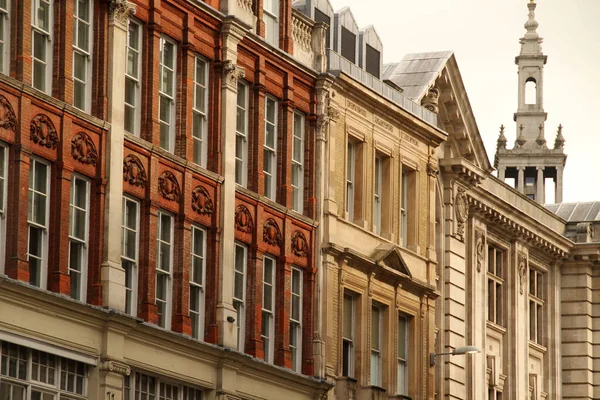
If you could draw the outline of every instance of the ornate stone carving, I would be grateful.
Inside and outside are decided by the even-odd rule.
[[[519,127],[519,135],[515,141],[515,148],[521,148],[527,141],[524,136],[523,134],[524,126],[522,123]]]
[[[192,209],[201,215],[208,215],[212,214],[213,210],[213,202],[211,198],[209,193],[205,187],[201,186],[197,186],[192,193]]]
[[[277,223],[274,219],[270,218],[265,221],[263,228],[263,241],[268,244],[279,247],[281,247],[281,243],[283,239],[280,229]]]
[[[100,371],[106,371],[115,373],[120,374],[126,376],[130,376],[131,370],[129,366],[123,363],[118,362],[116,361],[109,360],[105,361],[102,361],[100,365]]]
[[[73,159],[80,162],[84,164],[90,164],[95,166],[97,162],[98,156],[95,146],[91,138],[85,133],[81,132],[74,136],[71,142],[71,152]]]
[[[227,60],[222,63],[222,68],[223,80],[226,85],[233,89],[237,90],[237,83],[239,79],[243,79],[245,75],[245,71],[242,67],[238,67],[232,60]]]
[[[524,285],[526,280],[527,274],[527,256],[523,253],[519,253],[518,256],[518,272],[519,276],[520,294],[524,294]]]
[[[32,142],[51,149],[55,149],[58,146],[59,140],[55,127],[49,117],[43,114],[39,114],[32,119],[30,127],[30,138]]]
[[[477,229],[475,233],[476,240],[475,241],[476,264],[477,272],[481,272],[482,266],[484,262],[485,256],[485,236],[483,232]]]
[[[178,182],[176,178],[173,173],[169,171],[164,171],[160,176],[158,180],[158,191],[162,197],[168,200],[178,202],[181,195],[181,190]]]
[[[347,107],[348,109],[352,110],[361,115],[366,118],[367,114],[366,110],[356,104],[349,101],[348,100]]]
[[[13,109],[6,97],[0,95],[0,128],[13,130],[16,134],[17,119]]]
[[[559,124],[557,132],[557,136],[556,136],[554,145],[554,149],[563,149],[564,147],[565,139],[562,133],[563,128],[562,124]]]
[[[253,229],[253,221],[251,213],[245,205],[239,205],[236,207],[235,220],[235,226],[238,231],[245,233],[252,233]]]
[[[138,157],[134,155],[129,155],[124,158],[123,164],[123,180],[134,186],[139,186],[144,188],[147,181],[147,176],[144,167],[142,163]]]
[[[455,209],[455,213],[457,221],[457,235],[462,238],[464,234],[465,223],[468,217],[468,202],[466,194],[466,190],[462,187],[458,186],[454,205]]]
[[[497,140],[497,150],[504,149],[506,149],[507,141],[507,140],[504,134],[505,128],[503,124],[500,127],[500,131],[499,136]]]
[[[427,165],[427,172],[428,176],[437,177],[439,173],[439,168],[438,164],[437,159],[434,158],[430,156]]]
[[[312,47],[312,27],[303,21],[295,15],[292,15],[292,36],[293,40],[297,43],[306,51],[311,51]]]
[[[137,5],[126,0],[111,0],[110,6],[109,17],[122,24],[127,26],[129,19],[135,13]]]
[[[377,116],[374,116],[374,121],[375,125],[377,125],[390,132],[393,132],[393,125],[386,121],[382,119]]]
[[[237,0],[237,3],[239,7],[251,13],[252,13],[252,5],[253,1],[251,0]]]
[[[291,246],[293,254],[299,257],[306,257],[309,249],[308,243],[304,235],[301,231],[296,231],[292,234],[291,241]]]
[[[440,96],[440,90],[435,87],[430,87],[427,93],[424,97],[421,102],[422,106],[434,113],[437,114],[439,113],[439,109],[438,105]]]

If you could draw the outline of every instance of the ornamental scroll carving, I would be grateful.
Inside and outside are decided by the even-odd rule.
[[[423,99],[421,103],[423,107],[432,112],[438,115],[439,111],[438,103],[439,105],[440,91],[435,87],[431,87],[426,94]]]
[[[123,177],[124,181],[134,186],[138,186],[144,188],[147,181],[147,176],[143,165],[139,158],[134,155],[129,155],[124,158],[123,164]]]
[[[301,231],[296,231],[292,234],[291,241],[291,247],[293,254],[299,257],[306,257],[308,253],[308,243],[304,235]]]
[[[253,232],[253,221],[251,213],[245,205],[239,205],[236,207],[235,220],[235,226],[238,231],[249,234]]]
[[[265,221],[263,228],[263,241],[268,244],[279,247],[281,247],[281,243],[283,239],[280,229],[278,225],[274,219],[270,218]]]
[[[125,376],[129,376],[131,372],[131,370],[129,366],[125,364],[119,362],[113,361],[103,361],[100,365],[100,370],[103,371],[111,372],[123,375]]]
[[[468,202],[466,194],[466,191],[463,187],[459,186],[456,193],[454,208],[455,206],[455,213],[457,221],[457,235],[462,239],[464,235],[465,223],[468,217]]]
[[[127,26],[129,19],[135,13],[137,5],[126,0],[111,0],[110,7],[109,16],[116,21],[126,26]]]
[[[16,132],[17,121],[16,116],[12,107],[5,96],[0,95],[0,128],[6,129],[10,129]]]
[[[209,193],[205,187],[201,186],[197,186],[192,193],[192,209],[201,215],[208,215],[212,214],[213,210],[213,202],[211,198]]]
[[[91,138],[85,133],[81,132],[73,137],[71,144],[71,152],[73,159],[80,162],[84,164],[90,164],[95,166],[97,162],[98,156],[95,146]]]
[[[485,257],[485,237],[484,233],[480,230],[475,230],[475,252],[476,264],[477,272],[481,272]]]
[[[158,182],[158,190],[161,196],[167,200],[178,202],[181,195],[181,190],[178,182],[176,178],[173,173],[169,171],[164,171],[160,176]]]
[[[524,294],[524,286],[527,275],[527,256],[523,253],[519,253],[518,256],[518,270],[519,278],[520,290],[520,294]]]
[[[222,71],[224,83],[228,85],[232,89],[237,90],[237,84],[239,79],[243,79],[245,75],[245,71],[242,67],[238,67],[232,60],[227,60],[222,63]]]
[[[41,114],[39,114],[32,119],[30,127],[30,140],[34,143],[46,147],[50,149],[54,149],[58,146],[59,140],[57,132],[52,122],[48,116]]]

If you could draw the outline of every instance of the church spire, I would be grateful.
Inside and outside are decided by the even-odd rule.
[[[528,19],[524,25],[524,26],[527,31],[524,36],[524,37],[520,39],[521,47],[521,56],[526,55],[543,55],[542,51],[541,44],[543,40],[538,34],[537,29],[539,25],[535,18],[535,10],[537,5],[533,0],[528,3],[529,14],[528,15]]]

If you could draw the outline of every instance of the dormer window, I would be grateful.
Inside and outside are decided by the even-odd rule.
[[[266,42],[278,48],[279,42],[279,0],[264,0],[263,5],[263,21],[265,25],[265,38]]]
[[[380,56],[381,58],[380,52],[371,46],[367,44],[366,47],[366,58],[365,67],[366,71],[377,78],[380,78]]]
[[[341,31],[341,55],[353,63],[356,63],[356,35],[346,28],[342,26]]]

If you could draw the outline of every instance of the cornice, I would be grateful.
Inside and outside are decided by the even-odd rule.
[[[470,187],[478,186],[487,177],[484,171],[472,163],[462,158],[453,158],[451,159],[440,159],[439,163],[445,175],[453,176],[453,178]]]

